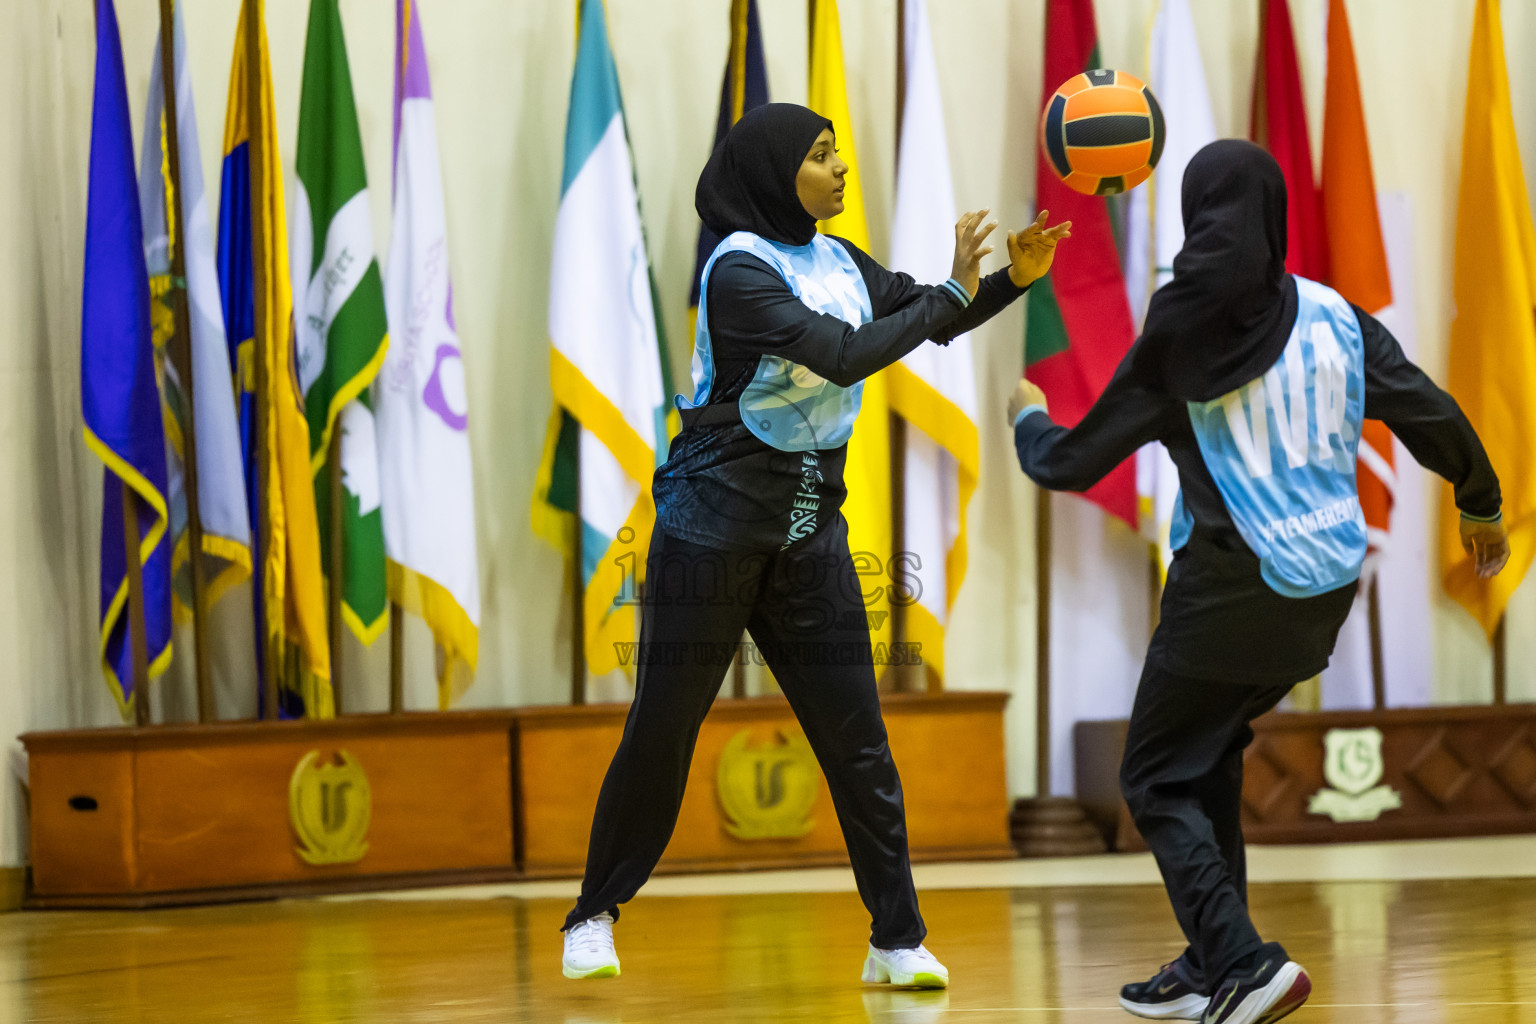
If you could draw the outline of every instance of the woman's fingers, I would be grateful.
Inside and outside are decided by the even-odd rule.
[[[981,210],[969,212],[962,217],[957,225],[957,238],[962,241],[975,241],[977,228],[990,211],[986,208]]]
[[[997,221],[989,221],[973,233],[972,244],[980,244],[997,226]]]

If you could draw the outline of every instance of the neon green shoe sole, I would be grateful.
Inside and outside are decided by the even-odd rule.
[[[864,983],[887,984],[900,988],[943,989],[948,987],[949,982],[947,976],[929,972],[918,972],[910,975],[890,971],[887,966],[873,956],[869,956],[866,960],[861,979]]]
[[[574,969],[568,966],[562,965],[562,973],[566,978],[575,980],[612,978],[620,975],[620,968],[616,965],[605,965],[585,972]]]

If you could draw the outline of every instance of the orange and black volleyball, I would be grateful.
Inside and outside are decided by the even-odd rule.
[[[1095,68],[1069,79],[1053,93],[1041,117],[1041,147],[1050,166],[1071,189],[1090,195],[1109,195],[1127,191],[1146,181],[1160,158],[1166,137],[1162,112],[1150,89],[1138,79],[1122,71]]]

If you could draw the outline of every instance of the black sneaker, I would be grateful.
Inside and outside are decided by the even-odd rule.
[[[1311,991],[1310,978],[1300,965],[1290,960],[1284,949],[1277,943],[1267,943],[1242,966],[1231,971],[1215,989],[1202,1020],[1203,1024],[1272,1024],[1296,1010],[1306,1001]]]
[[[1159,973],[1148,981],[1124,986],[1120,994],[1120,1004],[1127,1012],[1144,1018],[1160,1020],[1200,1020],[1209,1002],[1208,997],[1192,984],[1186,976],[1181,958],[1165,965]]]

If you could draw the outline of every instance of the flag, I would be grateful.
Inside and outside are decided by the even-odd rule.
[[[1288,240],[1286,270],[1322,283],[1329,279],[1325,220],[1321,196],[1315,182],[1299,70],[1287,0],[1262,0],[1259,58],[1252,107],[1252,140],[1268,149],[1282,169],[1288,193],[1287,218]]]
[[[1375,631],[1387,707],[1425,706],[1431,702],[1434,656],[1433,593],[1423,586],[1425,568],[1435,563],[1433,509],[1427,499],[1430,473],[1417,464],[1396,439],[1390,439],[1400,458],[1394,458],[1396,484],[1392,495],[1390,543],[1370,554],[1367,564],[1376,592],[1378,611],[1375,625],[1371,624],[1369,591],[1357,594],[1352,611],[1340,631],[1328,666],[1321,675],[1320,704],[1321,710],[1353,710],[1374,708],[1372,635]],[[1407,192],[1378,192],[1378,220],[1388,263],[1392,303],[1373,314],[1397,340],[1409,361],[1418,358],[1412,216]]]
[[[195,439],[202,556],[210,606],[232,586],[249,577],[251,570],[251,538],[237,415],[230,380],[224,320],[207,197],[205,193],[181,5],[174,5],[173,27],[178,149],[181,191],[179,203],[174,202],[167,139],[172,128],[165,119],[161,44],[154,51],[141,153],[139,188],[151,298],[151,316],[167,438],[170,527],[173,543],[173,593],[178,613],[185,614],[193,607],[185,469],[185,438],[190,431]],[[172,307],[174,288],[185,287],[190,324],[189,346],[194,416],[188,417],[181,372],[170,356],[176,326]],[[186,282],[172,282],[172,255],[181,246]]]
[[[1029,377],[1049,395],[1054,420],[1074,427],[1101,393],[1133,341],[1135,333],[1105,199],[1081,194],[1067,187],[1050,167],[1043,149],[1037,155],[1037,208],[1050,211],[1052,222],[1072,221],[1072,258],[1056,261],[1051,273],[1031,286],[1026,314],[1025,368]],[[1099,64],[1092,0],[1047,0],[1044,103],[1064,81]],[[1128,459],[1085,494],[1089,499],[1134,528],[1138,520],[1134,463]]]
[[[1183,245],[1182,182],[1187,165],[1194,154],[1217,137],[1203,65],[1187,0],[1162,0],[1152,27],[1150,87],[1164,112],[1167,132],[1161,159],[1147,187],[1131,192],[1131,221],[1139,227],[1129,234],[1145,239],[1151,250],[1150,279],[1154,289],[1172,281],[1172,261]],[[1155,442],[1144,447],[1137,455],[1137,485],[1143,534],[1155,545],[1163,576],[1171,562],[1170,532],[1179,484],[1177,471],[1163,444]],[[1145,293],[1146,277],[1138,281],[1128,272],[1127,285],[1136,317],[1144,316]]]
[[[171,566],[166,451],[152,340],[149,285],[133,159],[132,135],[117,18],[111,0],[97,0],[95,66],[82,307],[81,362],[82,404],[86,445],[105,463],[100,566],[100,653],[108,685],[125,719],[131,718],[136,695],[128,617],[138,611],[144,616],[149,679],[163,673],[171,660]],[[144,608],[129,609],[124,514],[125,482],[136,505]]]
[[[444,708],[469,684],[477,663],[480,600],[475,533],[473,471],[467,426],[466,380],[453,312],[446,240],[446,223],[433,103],[418,0],[397,0],[394,111],[393,227],[383,286],[393,344],[373,386],[390,599],[424,618],[444,653],[439,680],[439,705]]]
[[[980,473],[976,383],[970,335],[962,333],[944,348],[922,345],[889,370],[890,405],[908,422],[904,454],[903,545],[906,554],[916,557],[920,588],[915,602],[906,608],[905,639],[921,644],[922,661],[942,677],[945,628],[967,566],[966,512]],[[938,76],[924,0],[906,0],[904,34],[905,94],[897,165],[895,210],[891,242],[891,266],[921,281],[941,281],[949,276],[956,212]]]
[[[388,608],[376,425],[367,391],[386,355],[388,331],[381,275],[374,254],[366,176],[338,0],[311,0],[304,64],[295,165],[297,173],[290,216],[297,375],[304,396],[320,536],[322,573],[332,571],[331,473],[341,472],[341,616],[358,640],[371,645],[388,623]],[[331,435],[340,426],[339,467],[331,465]]]
[[[1368,141],[1347,14],[1342,0],[1329,0],[1327,30],[1327,50],[1321,192],[1330,273],[1329,284],[1346,299],[1370,313],[1381,311],[1392,302],[1391,280],[1380,223]],[[1383,422],[1365,420],[1358,452],[1357,483],[1371,551],[1380,551],[1387,541],[1396,486],[1393,435]]]
[[[1478,0],[1473,28],[1457,212],[1449,368],[1449,391],[1457,398],[1483,442],[1499,474],[1511,553],[1506,569],[1491,580],[1480,580],[1458,537],[1458,515],[1450,490],[1444,490],[1440,523],[1440,561],[1446,591],[1472,614],[1491,637],[1510,597],[1522,581],[1536,553],[1536,477],[1527,454],[1536,431],[1536,240],[1514,126],[1498,0]]]
[[[848,446],[844,472],[847,497],[842,511],[848,525],[849,548],[859,564],[887,570],[892,557],[892,514],[888,376],[884,370],[864,380],[861,410]],[[848,102],[838,12],[835,0],[810,0],[810,50],[808,107],[832,122],[840,156],[847,165],[844,212],[818,225],[822,232],[843,237],[867,252],[870,247],[864,201]],[[887,587],[874,587],[875,599],[864,599],[878,671],[891,636],[890,609]]]
[[[335,711],[329,680],[329,655],[308,427],[294,362],[294,335],[281,163],[275,132],[272,87],[264,24],[264,0],[243,0],[232,62],[222,170],[219,252],[220,280],[235,372],[252,521],[266,524],[257,537],[261,583],[255,590],[259,666],[270,659],[280,688],[280,713],[290,717],[330,717]],[[253,89],[248,60],[256,63]],[[255,25],[255,38],[247,36],[248,25]]]
[[[730,47],[722,84],[720,104],[713,146],[718,147],[730,129],[745,112],[766,104],[769,100],[765,63],[756,0],[732,0]],[[706,225],[701,224],[689,301],[690,312],[689,329],[690,337],[695,333],[703,270],[709,258],[722,239]]]
[[[590,672],[602,675],[621,666],[615,645],[636,640],[635,587],[642,579],[655,512],[650,487],[659,452],[664,453],[667,430],[665,363],[617,75],[601,0],[581,0],[580,27],[565,139],[563,175],[552,262],[549,319],[552,387],[556,403],[534,497],[534,524],[540,535],[567,549],[579,528],[585,657]]]

